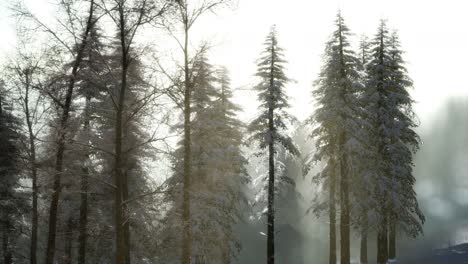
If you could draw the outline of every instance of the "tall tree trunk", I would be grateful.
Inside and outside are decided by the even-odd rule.
[[[66,237],[65,254],[65,264],[71,264],[72,262],[72,255],[73,235],[73,221],[71,216],[70,216],[67,221],[66,234],[65,239]]]
[[[127,240],[128,218],[129,218],[127,205],[128,193],[128,188],[127,179],[125,171],[123,151],[123,126],[125,109],[125,101],[127,86],[127,80],[128,68],[130,63],[129,58],[129,48],[126,37],[126,21],[123,7],[123,3],[119,3],[118,7],[119,17],[119,28],[121,51],[122,52],[121,56],[121,81],[118,100],[116,109],[115,138],[115,158],[114,179],[116,188],[115,189],[115,218],[116,240],[116,264],[129,264],[130,257],[128,249],[129,249],[129,241]]]
[[[115,191],[115,209],[116,247],[117,245],[116,254],[116,264],[122,264],[126,263],[127,257],[127,250],[126,248],[127,244],[125,240],[125,227],[126,213],[123,196],[124,190],[124,172],[122,147],[123,143],[123,139],[122,130],[124,105],[126,89],[126,83],[127,79],[126,70],[127,59],[125,54],[126,48],[123,41],[122,48],[122,66],[121,83],[116,114],[115,133],[115,183],[116,188]],[[125,38],[123,28],[121,34],[123,39]]]
[[[338,153],[340,164],[340,209],[341,213],[340,222],[340,228],[341,264],[350,264],[350,216],[349,193],[349,178],[347,164],[347,154],[344,148],[346,141],[346,133],[344,128],[340,135],[339,142],[339,148]],[[341,65],[340,74],[343,80],[347,79],[347,75],[345,69],[346,67],[344,57],[344,52],[342,30],[341,16],[340,18],[339,26],[340,58],[340,63]],[[341,95],[343,102],[346,102],[345,94],[348,87],[341,87],[342,91]]]
[[[184,234],[182,250],[182,264],[191,264],[192,250],[192,238],[191,215],[190,211],[191,195],[191,155],[192,157],[191,148],[191,87],[189,71],[188,46],[188,19],[185,15],[184,20],[184,31],[185,35],[184,44],[184,71],[185,75],[184,86],[185,86],[184,93],[184,157],[183,188],[183,195],[182,216],[184,227]]]
[[[350,264],[350,216],[349,205],[348,176],[345,168],[346,164],[346,159],[342,157],[340,168],[341,166],[340,172],[341,176],[340,181],[340,207],[341,211],[340,224],[340,235],[341,241],[340,239],[341,253],[341,264]]]
[[[329,264],[336,264],[337,259],[336,244],[336,170],[335,166],[336,166],[334,159],[331,162],[331,169],[332,171],[330,177],[330,181],[329,200],[330,204],[329,205],[329,243]]]
[[[388,234],[387,229],[387,222],[386,217],[383,217],[380,224],[378,232],[377,241],[377,263],[380,264],[384,264],[387,262],[388,258],[388,242],[387,238]]]
[[[87,152],[84,157],[84,164],[82,168],[81,182],[80,191],[80,198],[81,200],[80,205],[79,228],[79,235],[78,264],[86,264],[86,255],[87,233],[88,211],[88,182],[89,174],[90,158],[90,154],[91,153]],[[84,126],[83,127],[86,134],[86,140],[89,140],[90,134],[90,106],[91,98],[88,94],[86,97]]]
[[[396,221],[394,221],[393,218],[390,222],[389,227],[389,247],[388,258],[391,259],[396,260]]]
[[[388,259],[388,241],[387,218],[387,209],[384,205],[380,212],[381,220],[380,220],[377,237],[377,264],[385,264]],[[384,53],[384,36],[382,31],[380,34],[379,60],[380,65],[384,65],[385,60],[384,59],[385,54]],[[377,90],[379,94],[383,93],[384,86],[383,88],[381,84],[384,81],[382,75],[380,75],[379,78],[380,81],[377,86]],[[384,147],[382,142],[379,142],[379,146],[378,153],[382,159]],[[377,103],[377,108],[380,109],[383,104],[381,95]],[[384,202],[387,197],[387,193],[384,193],[382,198]],[[381,134],[379,137],[380,139],[384,138]]]
[[[48,235],[46,255],[45,264],[53,264],[54,261],[56,236],[57,220],[58,207],[61,189],[61,178],[63,170],[63,162],[66,140],[66,135],[74,88],[77,77],[79,67],[80,67],[83,57],[84,51],[87,45],[89,33],[94,25],[95,21],[93,21],[94,4],[94,0],[90,0],[89,14],[85,31],[82,37],[82,40],[77,52],[73,65],[67,89],[59,126],[57,138],[57,148],[54,179],[53,184],[53,190],[50,208],[49,211],[49,220]]]
[[[78,264],[86,264],[87,235],[88,211],[88,180],[89,168],[85,166],[81,169],[83,174],[81,178],[80,198],[81,200],[80,206],[79,227],[79,239],[78,260]],[[89,155],[87,158],[89,159]]]
[[[275,153],[274,146],[274,138],[273,136],[275,131],[274,118],[274,110],[272,105],[270,104],[268,111],[268,129],[271,136],[269,144],[269,167],[268,190],[268,201],[267,224],[267,264],[275,264],[275,202],[274,198],[275,194],[275,168],[274,157]],[[272,58],[270,68],[270,97],[273,98],[274,76],[275,50],[275,41],[273,38],[272,42],[271,53]]]
[[[30,253],[30,264],[37,264],[37,247],[38,225],[38,210],[37,203],[38,197],[37,174],[36,154],[35,143],[35,135],[33,129],[33,123],[29,106],[30,80],[30,72],[28,71],[25,75],[26,80],[25,89],[24,107],[26,118],[26,122],[28,130],[29,146],[29,162],[31,172],[32,184],[32,209],[31,230]]]
[[[365,212],[363,217],[363,221],[361,229],[361,235],[360,254],[360,260],[361,264],[367,264],[368,262],[368,254],[367,249],[368,245],[368,221],[367,212]]]
[[[12,254],[11,247],[10,234],[9,236],[10,230],[10,226],[8,218],[9,217],[7,214],[4,220],[4,226],[2,232],[2,247],[4,263],[7,264],[12,264]]]
[[[128,204],[129,198],[128,177],[127,171],[125,171],[124,174],[122,196],[124,203],[124,210],[125,214],[124,223],[124,236],[126,252],[126,264],[130,264],[131,262],[131,256],[130,235],[130,223],[131,217],[129,211]]]
[[[115,213],[116,255],[115,262],[117,264],[125,264],[126,260],[126,253],[123,220],[124,222],[123,203],[122,190],[123,186],[123,182],[122,153],[122,137],[121,133],[122,119],[120,107],[118,105],[116,117],[115,134],[115,160],[114,179],[115,189],[114,193]]]
[[[32,178],[32,209],[31,230],[31,234],[30,255],[30,264],[37,264],[37,249],[38,227],[38,192],[37,177],[37,173],[35,153],[34,147],[31,147],[31,153],[32,157],[31,158],[32,166],[31,170]]]
[[[275,182],[274,163],[274,143],[272,139],[269,144],[269,167],[268,190],[268,197],[267,230],[267,264],[274,264],[275,260],[275,247],[274,243],[275,239],[275,220],[274,197]],[[269,111],[269,123],[270,131],[272,131],[273,123],[273,111],[271,108]]]

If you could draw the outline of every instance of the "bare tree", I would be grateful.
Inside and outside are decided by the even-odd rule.
[[[27,156],[27,163],[31,178],[32,184],[32,204],[30,254],[30,264],[37,264],[38,219],[38,169],[36,149],[38,142],[37,138],[42,129],[40,122],[47,109],[44,100],[44,96],[39,93],[33,93],[33,89],[36,88],[36,79],[40,71],[40,60],[31,56],[20,52],[15,60],[11,61],[9,71],[10,74],[9,79],[13,84],[19,96],[19,102],[26,122],[27,130],[27,142],[25,145]]]
[[[3,73],[7,81],[6,84],[13,93],[19,105],[19,109],[25,122],[25,125],[21,142],[24,155],[21,155],[25,165],[25,173],[29,175],[31,180],[31,199],[32,203],[31,212],[31,222],[30,249],[29,260],[31,264],[37,264],[38,230],[38,217],[39,219],[38,204],[39,187],[38,180],[38,172],[39,168],[36,148],[39,143],[38,135],[42,132],[45,126],[43,121],[49,108],[43,93],[36,91],[43,75],[43,53],[32,51],[27,43],[33,43],[33,38],[22,30],[21,26],[17,26],[18,46],[18,50],[9,61]]]
[[[75,40],[76,48],[71,48],[59,35],[59,33],[53,30],[28,11],[23,8],[19,5],[14,11],[17,13],[18,17],[32,20],[39,28],[47,32],[57,41],[63,45],[65,49],[69,51],[73,58],[71,68],[71,72],[68,76],[67,87],[63,101],[54,97],[54,101],[57,102],[61,109],[59,125],[57,135],[57,145],[55,159],[55,171],[53,183],[53,192],[49,212],[47,248],[45,258],[45,263],[50,264],[54,263],[57,222],[57,218],[61,189],[61,179],[63,171],[63,163],[66,144],[66,138],[68,123],[70,115],[75,85],[77,80],[78,72],[82,62],[84,51],[87,45],[90,32],[97,20],[94,17],[96,6],[94,0],[90,0],[87,18],[81,33],[76,33],[75,28],[71,25],[69,30],[72,34]],[[76,19],[76,14],[71,14],[68,1],[62,1],[61,4],[68,13],[69,20]]]

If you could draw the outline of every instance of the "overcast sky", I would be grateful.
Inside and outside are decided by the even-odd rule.
[[[213,63],[226,65],[230,70],[234,88],[249,88],[254,80],[252,76],[255,72],[255,61],[259,56],[264,39],[272,24],[276,24],[279,35],[279,43],[285,50],[286,58],[289,62],[288,68],[289,77],[297,81],[288,85],[288,92],[291,96],[293,107],[292,111],[299,119],[303,119],[312,112],[311,97],[312,83],[316,78],[321,65],[321,58],[326,40],[334,29],[333,22],[339,9],[357,41],[362,34],[373,35],[381,18],[387,19],[390,28],[394,28],[399,31],[409,72],[414,81],[413,97],[417,101],[416,110],[423,123],[432,116],[446,99],[468,95],[468,83],[465,79],[468,74],[468,53],[466,49],[468,42],[468,34],[465,17],[468,7],[468,0],[304,0],[240,0],[236,6],[205,18],[195,27],[193,46],[202,39],[211,41],[214,45],[211,58]],[[0,29],[2,36],[0,56],[5,57],[14,48],[14,29],[12,19],[8,17],[5,7],[11,0],[0,0]],[[240,102],[246,109],[243,119],[248,119],[255,110],[253,93],[245,90],[240,90],[237,94]],[[45,14],[51,9],[52,0],[27,0],[28,5],[35,12]]]

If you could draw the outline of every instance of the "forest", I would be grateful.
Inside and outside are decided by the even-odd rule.
[[[25,0],[7,0],[4,6],[14,23],[15,48],[2,59],[0,76],[0,264],[63,264],[143,264],[148,263],[181,264],[278,263],[282,264],[421,263],[464,263],[468,260],[466,238],[455,241],[453,234],[466,234],[465,224],[453,224],[457,229],[448,229],[449,224],[466,218],[461,200],[467,200],[463,190],[451,192],[463,180],[464,154],[468,128],[466,120],[467,101],[451,101],[448,108],[439,113],[439,130],[432,130],[427,123],[422,130],[412,95],[414,87],[399,32],[386,18],[373,22],[374,34],[359,36],[348,27],[346,13],[335,9],[335,16],[328,17],[330,29],[326,42],[321,43],[319,73],[309,77],[314,81],[298,96],[308,98],[306,118],[300,119],[290,110],[293,104],[289,89],[296,82],[287,69],[296,62],[288,60],[288,49],[283,49],[281,25],[273,25],[262,33],[263,43],[251,43],[247,36],[243,41],[262,48],[253,60],[256,68],[250,74],[253,82],[241,87],[234,86],[229,66],[215,63],[216,42],[203,35],[207,17],[224,15],[237,8],[234,0],[53,0],[54,17],[43,19]],[[458,180],[438,175],[458,175]],[[160,43],[148,41],[157,35]],[[455,160],[458,167],[448,165]],[[254,109],[247,119],[245,113]],[[450,215],[462,214],[449,220]],[[435,159],[433,153],[443,154]]]

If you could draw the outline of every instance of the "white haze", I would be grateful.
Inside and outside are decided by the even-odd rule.
[[[293,107],[291,110],[301,121],[314,111],[310,94],[313,88],[312,84],[319,71],[324,44],[333,29],[333,23],[338,9],[342,12],[357,41],[363,33],[372,37],[381,18],[387,19],[390,27],[398,29],[404,50],[409,72],[414,81],[415,87],[412,94],[417,103],[415,108],[422,122],[428,121],[436,113],[447,98],[467,95],[468,87],[465,81],[466,69],[463,62],[468,61],[468,53],[463,52],[468,39],[466,32],[465,12],[468,8],[468,2],[464,0],[391,0],[239,0],[235,6],[203,19],[194,29],[192,46],[196,48],[201,40],[210,41],[213,46],[211,59],[213,63],[225,65],[230,69],[233,85],[237,90],[238,103],[244,107],[243,120],[249,120],[256,109],[255,94],[249,90],[254,82],[255,62],[261,50],[263,41],[271,25],[276,24],[279,32],[279,40],[286,53],[289,62],[288,73],[295,82],[290,83],[288,89]],[[13,51],[15,44],[14,20],[6,11],[12,0],[0,0],[0,31],[2,35],[0,61],[5,61],[5,57]],[[54,22],[51,18],[54,9],[53,0],[26,0],[27,6],[44,20]],[[164,42],[157,45],[176,48],[175,43],[166,38],[162,38]]]

